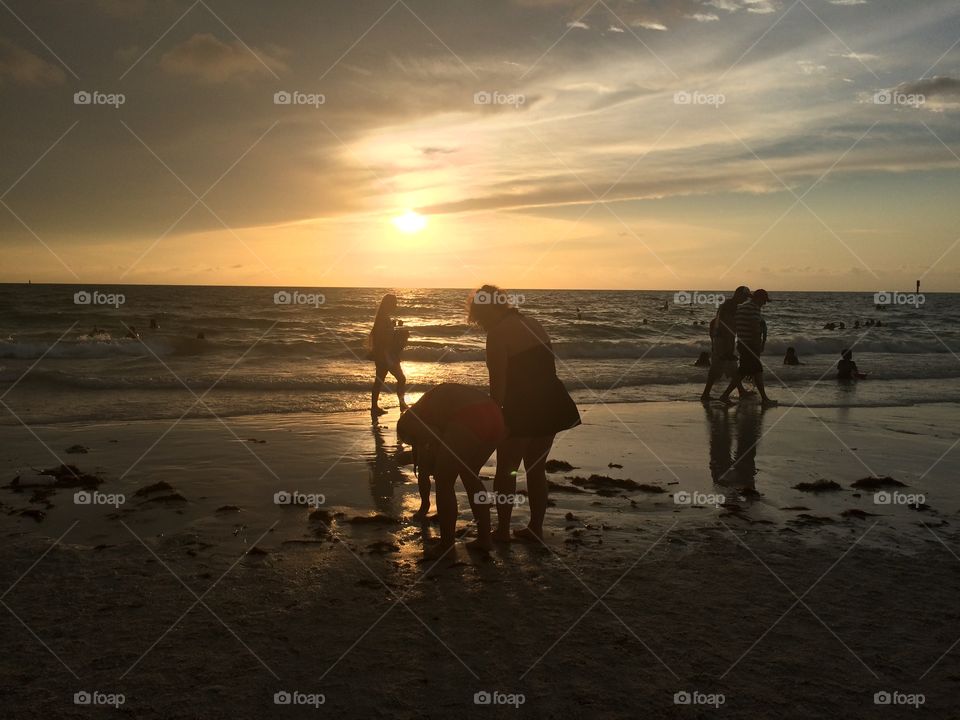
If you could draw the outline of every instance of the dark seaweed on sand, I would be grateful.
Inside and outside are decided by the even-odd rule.
[[[569,463],[561,460],[550,459],[545,462],[545,471],[549,473],[568,472],[577,469]]]
[[[819,479],[811,483],[809,482],[802,482],[792,487],[803,492],[812,492],[816,493],[821,492],[842,490],[842,486],[833,481],[824,479]]]
[[[883,477],[871,477],[863,478],[852,483],[851,487],[869,490],[892,487],[906,487],[905,484],[887,476]]]
[[[662,493],[666,492],[663,488],[653,485],[638,483],[629,479],[620,479],[596,474],[592,474],[589,478],[577,477],[568,478],[574,485],[593,490],[599,494],[610,495],[616,490],[639,491],[653,493]]]

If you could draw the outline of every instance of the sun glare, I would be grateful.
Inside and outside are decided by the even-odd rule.
[[[414,234],[423,230],[427,224],[427,218],[412,210],[408,210],[407,212],[393,219],[393,224],[402,232],[408,234]]]

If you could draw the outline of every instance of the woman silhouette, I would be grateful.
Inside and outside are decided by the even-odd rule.
[[[368,338],[369,356],[375,363],[375,377],[371,394],[371,416],[375,418],[386,413],[385,409],[378,407],[379,396],[384,384],[385,377],[388,372],[393,375],[397,382],[397,393],[401,412],[407,408],[404,396],[406,380],[400,364],[400,352],[407,341],[407,330],[397,328],[401,323],[393,321],[393,315],[397,309],[397,297],[392,294],[387,294],[382,299],[376,314],[373,327]]]

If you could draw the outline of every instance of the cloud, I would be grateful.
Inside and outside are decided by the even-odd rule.
[[[567,22],[567,27],[573,29],[589,29],[589,26],[585,23],[579,20],[577,21]]]
[[[652,21],[640,21],[635,24],[639,27],[650,30],[661,31],[667,31],[667,27],[661,23]]]
[[[829,3],[834,5],[841,6],[850,6],[863,5],[868,4],[868,0],[828,0]]]
[[[0,38],[0,85],[7,81],[26,86],[38,86],[57,85],[63,83],[65,79],[65,74],[61,68],[49,62],[5,39]]]
[[[166,52],[161,58],[159,64],[164,71],[173,75],[190,76],[207,83],[216,84],[236,79],[270,75],[286,69],[286,65],[280,60],[269,55],[263,51],[251,49],[239,41],[223,42],[210,33],[197,33],[183,43]]]
[[[896,87],[896,91],[905,94],[916,94],[923,95],[928,98],[933,97],[947,97],[960,99],[960,79],[944,76],[934,76],[936,77],[902,83]]]
[[[751,13],[762,14],[772,13],[777,10],[777,6],[773,0],[706,0],[705,5],[709,6],[732,13],[744,9]]]
[[[698,22],[711,22],[719,20],[719,16],[713,13],[705,13],[699,12],[683,16]]]

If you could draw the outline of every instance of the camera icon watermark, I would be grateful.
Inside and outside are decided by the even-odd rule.
[[[879,505],[909,506],[918,507],[926,503],[926,495],[919,493],[903,493],[896,491],[891,492],[887,491],[880,491],[874,494],[873,499],[874,504]]]
[[[704,493],[697,491],[690,492],[686,491],[680,491],[674,494],[673,499],[674,504],[685,506],[719,506],[726,502],[726,497],[722,494]]]
[[[326,499],[324,494],[318,493],[303,493],[296,490],[291,491],[279,491],[274,494],[273,499],[274,504],[279,505],[307,506],[316,508],[325,503]]]
[[[104,493],[97,491],[90,491],[82,490],[74,493],[73,499],[74,505],[107,505],[116,508],[125,503],[126,499],[124,494],[120,493]]]
[[[526,702],[525,694],[521,693],[507,693],[495,690],[491,691],[482,690],[474,693],[473,699],[475,705],[497,706],[504,705],[518,708]]]
[[[106,693],[99,691],[83,691],[74,692],[73,699],[74,705],[89,706],[110,706],[118,708],[125,703],[125,695],[121,693]]]
[[[298,691],[279,691],[273,694],[273,701],[275,705],[285,705],[310,706],[317,708],[326,703],[326,696],[322,693],[306,693]]]
[[[925,296],[920,293],[909,293],[881,291],[874,294],[874,304],[880,306],[907,306],[918,307],[925,304]]]
[[[873,695],[875,705],[909,706],[914,708],[918,708],[925,703],[925,695],[920,693],[905,693],[898,691],[878,691]]]
[[[282,290],[274,293],[274,304],[279,305],[304,305],[318,308],[326,303],[326,296],[322,293],[306,293],[296,290]]]
[[[82,90],[74,93],[73,98],[74,105],[104,105],[111,106],[117,109],[126,102],[126,98],[124,94],[120,93],[106,93],[98,91],[90,91]]]
[[[891,106],[901,106],[910,107],[915,109],[923,106],[926,102],[926,98],[923,94],[915,93],[905,93],[894,90],[879,90],[872,97],[873,104]]]
[[[674,294],[674,304],[682,306],[708,306],[717,307],[725,301],[725,295],[721,293],[706,293],[698,291],[679,291]]]
[[[689,691],[684,691],[675,692],[673,699],[675,705],[700,705],[718,708],[725,703],[725,695],[722,693],[705,693],[697,690]]]
[[[309,93],[293,90],[295,91],[277,91],[272,98],[275,105],[311,106],[317,108],[326,103],[326,98],[324,94],[316,93]]]
[[[525,304],[526,300],[523,294],[508,293],[503,291],[495,292],[490,292],[482,290],[475,293],[473,300],[474,303],[480,305],[499,305],[511,307],[516,307],[520,305]]]
[[[512,506],[523,505],[526,501],[525,496],[518,494],[513,494],[499,493],[488,491],[481,491],[474,494],[474,503],[478,505],[514,505]]]
[[[118,308],[126,302],[125,294],[119,293],[104,293],[96,290],[92,291],[81,290],[73,293],[73,301],[75,305],[111,306]]]
[[[475,93],[473,97],[473,101],[475,105],[488,106],[511,106],[517,109],[526,104],[526,96],[520,93],[506,93],[494,90],[495,91],[480,91]]]
[[[725,95],[721,93],[705,93],[699,90],[689,91],[675,91],[673,98],[674,105],[689,105],[710,106],[717,108],[725,104],[726,100]]]

